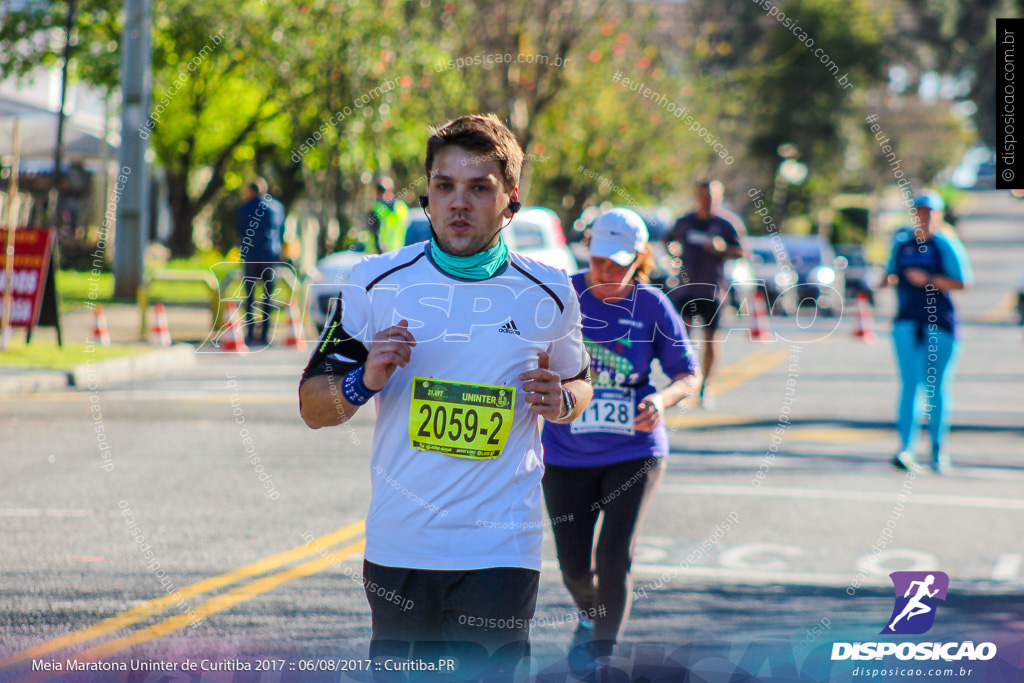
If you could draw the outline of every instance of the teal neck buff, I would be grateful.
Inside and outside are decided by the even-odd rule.
[[[469,280],[483,280],[491,277],[509,260],[509,249],[501,236],[494,247],[467,257],[453,255],[444,251],[432,236],[430,247],[430,254],[433,261],[442,271],[451,276]]]

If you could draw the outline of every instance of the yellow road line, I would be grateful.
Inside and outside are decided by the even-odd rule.
[[[763,348],[755,351],[737,361],[730,364],[719,370],[714,373],[717,377],[719,381],[726,379],[738,373],[749,363],[754,362],[768,353],[768,350]]]
[[[293,567],[282,572],[264,577],[211,598],[195,609],[195,613],[201,618],[220,612],[275,588],[288,581],[313,574],[331,565],[362,552],[365,546],[365,540],[361,540],[338,551]],[[179,614],[140,630],[81,652],[74,658],[80,661],[94,661],[102,659],[129,647],[158,638],[184,628],[194,621],[197,617],[187,614]]]
[[[705,427],[722,427],[750,425],[765,422],[767,418],[755,416],[746,416],[724,415],[687,414],[665,417],[666,425],[670,427],[698,428]]]
[[[729,365],[716,375],[718,379],[712,385],[715,395],[720,395],[769,370],[788,356],[788,351],[771,352],[761,349]],[[736,426],[760,422],[763,418],[752,416],[736,416],[687,414],[665,417],[665,424],[670,427]]]
[[[711,384],[715,395],[720,395],[769,370],[791,354],[787,349],[769,353],[763,356],[744,363],[743,367],[738,369],[730,376],[723,380],[716,381]]]
[[[204,580],[176,591],[178,598],[167,596],[155,599],[90,626],[10,655],[0,660],[0,669],[29,659],[36,658],[90,640],[103,636],[131,625],[153,615],[161,612],[187,598],[211,591],[267,572],[317,553],[316,544],[323,548],[342,541],[363,532],[365,522],[361,521],[346,526],[293,549],[265,558],[227,573]]]

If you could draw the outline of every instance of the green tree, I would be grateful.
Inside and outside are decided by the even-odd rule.
[[[34,0],[20,5],[18,9],[0,9],[0,77],[23,76],[40,66],[59,68],[63,62],[64,31],[68,8],[67,2],[50,2],[46,0]],[[71,38],[72,54],[72,74],[74,78],[93,84],[110,92],[119,84],[119,59],[117,49],[121,36],[121,3],[117,0],[76,0]]]
[[[751,131],[750,155],[759,164],[767,184],[780,160],[776,149],[785,142],[796,145],[802,161],[811,169],[808,186],[813,194],[824,195],[835,189],[849,140],[845,137],[843,122],[860,115],[859,105],[868,92],[884,83],[884,45],[887,26],[891,20],[883,6],[866,0],[853,0],[841,4],[825,0],[790,0],[778,4],[778,9],[801,30],[796,31],[766,14],[762,20],[767,26],[761,40],[751,48],[750,63],[741,69],[747,80],[743,93],[751,98],[746,121]]]
[[[996,60],[995,23],[997,17],[1024,17],[1024,0],[974,0],[970,2],[929,2],[925,0],[904,0],[900,3],[903,11],[897,37],[890,46],[896,60],[909,71],[908,90],[917,91],[923,73],[932,72],[958,80],[957,98],[969,99],[977,107],[973,118],[981,139],[994,148],[996,139]]]

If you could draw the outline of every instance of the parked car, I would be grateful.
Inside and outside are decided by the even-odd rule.
[[[994,189],[996,184],[996,165],[993,160],[979,164],[977,171],[976,178],[974,187],[978,189]]]
[[[758,284],[756,273],[750,260],[744,256],[727,260],[723,265],[723,272],[728,281],[727,286],[729,287],[726,299],[727,304],[733,308],[737,315],[745,314],[750,310],[749,305],[753,300],[754,293]],[[744,301],[749,304],[745,309]]]
[[[796,289],[797,305],[815,305],[827,315],[834,315],[842,310],[845,287],[845,261],[837,258],[833,248],[828,242],[816,236],[780,235],[791,265],[797,276]]]
[[[330,311],[331,300],[339,296],[342,287],[348,280],[352,270],[365,256],[365,250],[362,244],[356,248],[333,253],[320,260],[305,276],[304,285],[306,293],[306,300],[311,320],[314,322],[317,330],[323,329]]]
[[[649,237],[649,244],[654,262],[654,268],[649,276],[649,280],[652,285],[659,287],[666,293],[670,292],[681,284],[679,280],[678,273],[682,262],[680,258],[669,253],[663,241],[665,236],[674,225],[674,218],[671,212],[663,207],[637,208],[637,213],[642,217],[648,229]]]
[[[422,208],[417,207],[409,209],[409,224],[407,228],[405,242],[407,246],[414,243],[429,240],[431,236],[430,229],[430,224],[425,212]]]
[[[526,207],[516,214],[505,234],[510,250],[570,273],[576,272],[579,268],[577,260],[567,245],[560,219],[554,211],[541,207]]]
[[[529,207],[519,211],[503,233],[510,250],[571,273],[578,269],[577,262],[566,245],[560,222],[556,214],[548,209],[537,207]],[[357,248],[331,254],[320,260],[306,276],[307,298],[310,315],[319,330],[325,325],[331,301],[339,295],[342,286],[348,279],[353,268],[365,256],[365,248],[359,244]],[[422,208],[414,208],[410,210],[410,222],[406,234],[406,246],[430,239],[430,224]]]
[[[854,244],[836,245],[836,251],[839,259],[845,260],[845,296],[852,301],[862,292],[867,293],[870,301],[874,303],[874,292],[879,285],[884,275],[884,269],[876,264],[869,263],[866,259],[863,246]]]
[[[791,266],[781,238],[765,236],[747,238],[748,257],[753,273],[753,278],[764,293],[767,305],[773,314],[788,314],[795,311],[797,302],[796,293],[793,287],[797,282],[798,278],[796,271]]]

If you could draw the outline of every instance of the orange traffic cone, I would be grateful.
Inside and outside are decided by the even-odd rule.
[[[111,342],[106,320],[101,305],[96,305],[94,309],[94,326],[89,341],[92,343],[97,343],[103,346],[109,346]]]
[[[756,288],[754,294],[754,298],[750,334],[751,340],[758,341],[763,340],[768,341],[770,334],[770,328],[768,320],[767,308],[763,292],[760,288]]]
[[[156,303],[154,306],[154,322],[149,334],[149,343],[153,345],[166,347],[171,345],[171,340],[166,312],[162,303]]]
[[[873,319],[870,310],[871,306],[867,292],[860,291],[857,295],[857,326],[854,332],[854,336],[862,338],[865,342],[872,343],[876,342],[876,337],[873,325]]]
[[[226,322],[223,330],[221,348],[224,351],[245,354],[248,350],[242,335],[237,313],[237,305],[233,302],[228,302],[226,312]]]
[[[288,333],[285,346],[300,349],[306,349],[306,344],[303,338],[300,323],[300,319],[295,310],[294,303],[289,303],[288,310]]]

